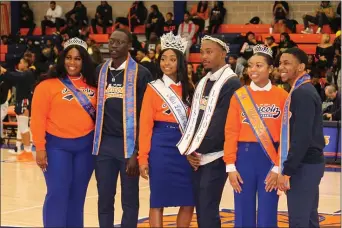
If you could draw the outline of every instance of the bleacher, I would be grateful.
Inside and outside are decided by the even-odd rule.
[[[250,31],[254,32],[258,41],[263,42],[266,37],[270,36],[269,32],[270,24],[261,24],[255,25],[251,24],[247,25],[241,24],[223,24],[215,36],[220,38],[230,45],[230,54],[239,54],[243,37],[246,33]],[[292,40],[302,49],[308,54],[315,54],[317,44],[320,43],[322,34],[300,34],[300,31],[304,29],[302,24],[297,24],[297,33],[293,33],[289,34]],[[22,55],[25,50],[25,45],[0,45],[0,62],[4,62],[8,60]],[[98,34],[94,34],[91,27],[89,37],[95,40],[99,44],[105,46],[101,49],[105,55],[108,50],[107,46],[110,34],[115,30],[114,26],[107,28],[107,33],[102,35],[102,27],[98,26]],[[46,36],[42,38],[41,33],[41,27],[36,27],[30,39],[41,41],[43,39],[58,39],[58,36],[53,34],[57,31],[55,28],[46,28]],[[200,63],[200,44],[195,44],[190,48],[189,62],[194,63]],[[134,31],[140,41],[145,39],[145,26],[141,25],[136,27]],[[335,38],[335,34],[332,34],[329,26],[325,25],[322,29],[322,33],[326,33],[331,34],[331,43]],[[275,39],[276,43],[279,43],[280,39],[280,34],[271,34]],[[25,36],[29,30],[26,28],[21,28],[20,33]],[[314,32],[317,30],[317,26],[312,25]]]

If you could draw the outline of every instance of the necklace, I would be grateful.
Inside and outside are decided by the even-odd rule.
[[[122,73],[124,69],[122,70],[114,76],[111,71],[112,70],[109,71],[112,77],[111,82],[113,82],[114,83],[117,76]]]
[[[74,80],[79,80],[82,76],[82,75],[76,78],[72,78],[74,77],[69,76],[71,80],[76,81]]]

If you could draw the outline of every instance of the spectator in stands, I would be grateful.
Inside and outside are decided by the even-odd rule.
[[[152,62],[156,63],[157,59],[156,58],[156,53],[155,49],[150,49],[148,52],[148,56],[152,61]]]
[[[148,12],[145,6],[143,1],[136,1],[132,3],[132,5],[129,10],[127,17],[117,17],[115,23],[115,28],[119,28],[121,25],[130,27],[130,31],[133,32],[136,26],[145,24],[146,19],[148,14]]]
[[[240,81],[242,86],[247,85],[245,86],[249,86],[251,82],[251,78],[250,80],[247,70],[248,70],[248,67],[244,67],[243,74],[242,72],[242,77],[240,77]]]
[[[70,18],[74,21],[78,28],[82,28],[83,25],[88,25],[87,9],[83,4],[81,1],[76,1],[74,5],[74,8],[65,14],[65,16],[67,20]]]
[[[226,8],[225,10],[223,1],[216,1],[215,0],[214,7],[211,11],[209,23],[208,32],[210,34],[215,34],[217,33],[220,26],[223,22],[225,18],[226,12]]]
[[[129,11],[129,21],[131,32],[133,32],[135,27],[139,25],[143,25],[144,24],[146,20],[148,15],[148,11],[146,7],[144,6],[144,2],[142,1],[135,1]]]
[[[273,59],[274,61],[279,52],[279,46],[277,45],[273,36],[269,36],[265,38],[265,43],[264,43],[267,47],[271,48],[273,55]]]
[[[146,25],[146,29],[145,31],[146,35],[146,39],[149,40],[151,32],[155,32],[159,38],[163,33],[163,28],[165,21],[164,16],[161,14],[157,5],[152,5],[150,8],[150,13],[147,20]]]
[[[36,42],[32,39],[27,39],[27,47],[26,51],[29,51],[36,54],[40,54],[38,53],[41,52],[39,45],[36,45],[40,43],[37,40]]]
[[[17,161],[24,161],[22,162],[35,161],[32,152],[32,147],[30,141],[31,137],[29,125],[29,119],[31,111],[31,105],[33,89],[35,82],[35,78],[34,74],[30,68],[32,63],[30,58],[25,57],[20,59],[18,66],[18,71],[14,72],[9,72],[4,68],[0,66],[0,77],[4,79],[4,80],[8,80],[11,84],[15,86],[16,90],[16,97],[15,112],[17,116],[18,128],[19,133],[20,131],[22,142],[24,145],[24,151],[17,156]]]
[[[113,25],[113,21],[112,8],[108,3],[107,1],[101,1],[101,4],[97,7],[96,11],[95,18],[91,20],[91,24],[93,29],[93,31],[96,35],[98,32],[96,26],[97,25],[101,26],[103,29],[103,34],[106,34],[107,28]]]
[[[130,51],[130,55],[134,58],[136,57],[137,53],[138,50],[142,48],[142,46],[138,39],[136,34],[132,34],[132,47]]]
[[[175,35],[177,34],[177,25],[174,21],[173,18],[173,14],[170,12],[169,11],[166,15],[166,20],[164,24],[164,34],[171,32]]]
[[[280,51],[279,55],[283,52],[289,48],[296,47],[297,45],[296,43],[292,41],[288,33],[281,33],[280,37],[279,50]]]
[[[2,35],[1,38],[1,45],[6,45],[10,44],[9,39],[10,38],[6,35]]]
[[[327,111],[327,112],[323,114],[328,120],[336,121],[340,121],[341,119],[341,95],[339,91],[337,91],[336,87],[333,85],[327,85],[325,89],[325,96],[333,102],[333,104]]]
[[[188,61],[189,56],[190,48],[196,41],[195,32],[196,27],[192,20],[190,20],[190,14],[189,12],[185,12],[184,15],[184,21],[179,25],[178,30],[178,35],[179,35],[183,38],[187,39],[188,43],[187,49],[185,55],[186,53],[186,60]]]
[[[207,73],[202,63],[197,67],[197,68],[195,73],[199,79],[199,80],[203,78]]]
[[[307,68],[306,71],[311,77],[312,79],[315,76],[319,77],[319,73],[317,68],[316,65],[316,60],[315,55],[311,54],[312,55],[308,55],[308,65],[305,67]]]
[[[26,1],[21,4],[20,17],[20,28],[29,28],[29,30],[27,34],[29,36],[33,34],[34,29],[36,25],[34,22],[33,12],[30,8],[27,1]]]
[[[79,35],[79,31],[77,27],[76,26],[75,22],[70,18],[67,21],[67,26],[61,31],[61,35],[63,38],[63,40],[67,40],[72,38],[80,36]]]
[[[228,60],[228,64],[229,64],[231,69],[235,72],[238,77],[241,78],[243,74],[244,68],[243,64],[237,63],[238,56],[236,55],[229,55]]]
[[[311,82],[312,84],[315,88],[317,92],[318,93],[321,100],[322,101],[323,101],[322,98],[322,89],[319,79],[319,75],[313,75],[315,76],[310,75],[311,77]]]
[[[91,58],[93,63],[94,63],[94,67],[96,70],[96,67],[102,63],[103,63],[103,58],[101,53],[100,50],[96,44],[95,40],[91,39],[92,38],[88,38],[87,37],[86,42],[88,46],[88,47],[87,51]]]
[[[160,52],[161,54],[161,44],[157,44],[155,51],[156,51],[156,55],[155,56],[157,60],[159,57]]]
[[[318,60],[316,64],[317,68],[320,70],[321,74],[321,76],[325,76],[325,72],[328,68],[332,66],[334,55],[335,50],[334,49],[333,45],[330,42],[330,35],[328,34],[323,34],[321,39],[321,43],[316,47],[316,57]]]
[[[340,90],[341,84],[341,60],[340,56],[335,55],[334,57],[332,66],[330,68],[327,73],[327,81],[331,84],[335,85],[338,89],[339,90]]]
[[[61,6],[58,5],[57,6],[55,1],[51,1],[50,3],[50,7],[47,11],[46,16],[45,14],[44,19],[41,23],[42,33],[42,35],[45,35],[46,27],[56,27],[57,33],[59,33],[62,26],[64,26],[65,22],[63,18],[62,20],[62,16],[63,12]]]
[[[90,26],[86,25],[82,25],[81,29],[79,29],[79,35],[78,37],[84,41],[87,41],[85,40],[89,37],[90,31]]]
[[[147,68],[150,72],[153,78],[153,80],[156,80],[157,68],[156,64],[150,59],[147,51],[145,50],[147,49],[139,49],[137,53],[136,60],[143,66]]]
[[[160,44],[160,40],[157,34],[158,33],[152,32],[151,32],[149,40],[146,42],[144,47],[147,51],[152,50],[150,49],[156,50],[157,45]]]
[[[255,34],[252,32],[248,32],[245,37],[246,40],[245,41],[240,51],[241,56],[238,60],[238,63],[242,64],[246,64],[248,60],[253,54],[253,48],[258,42],[256,41]]]
[[[196,86],[199,81],[200,80],[198,76],[194,71],[193,65],[190,63],[188,63],[187,66],[188,77],[190,84],[193,88],[194,90]]]
[[[271,23],[271,33],[273,32],[275,24],[279,24],[281,28],[276,32],[285,32],[286,28],[287,17],[289,13],[289,6],[287,2],[285,1],[275,1],[273,7],[273,15],[274,19]]]
[[[335,16],[334,13],[333,8],[330,3],[330,1],[321,1],[320,7],[315,11],[315,16],[308,15],[304,15],[303,18],[303,19],[305,30],[301,32],[304,33],[313,33],[313,31],[309,26],[309,22],[311,22],[318,26],[316,33],[319,34],[321,33],[321,28],[322,30],[323,25],[328,24],[333,20]]]
[[[332,32],[335,33],[341,28],[341,1],[338,5],[335,17],[331,22],[330,25]]]
[[[192,18],[193,23],[199,26],[199,28],[198,32],[201,33],[204,31],[205,25],[205,21],[209,19],[209,10],[208,1],[199,1],[199,3],[194,5],[193,6],[190,13]]]
[[[336,33],[336,37],[333,44],[334,46],[335,51],[335,55],[341,56],[341,32],[340,30]]]

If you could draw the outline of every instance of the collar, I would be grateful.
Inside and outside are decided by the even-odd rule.
[[[110,65],[109,68],[111,70],[115,70],[116,71],[120,70],[124,70],[126,65],[127,60],[125,61],[117,68],[115,68]]]
[[[214,73],[213,74],[210,72],[206,75],[208,76],[210,81],[214,81],[218,80],[218,78],[222,75],[220,74],[224,71],[223,70],[227,69],[225,68],[230,66],[227,64],[225,65],[218,70]]]
[[[162,80],[163,80],[166,87],[170,87],[172,85],[180,86],[181,84],[181,82],[175,83],[171,78],[164,74],[162,78]]]
[[[270,79],[268,83],[268,84],[262,88],[258,86],[252,81],[250,84],[250,88],[254,91],[270,91],[272,89],[272,85]]]

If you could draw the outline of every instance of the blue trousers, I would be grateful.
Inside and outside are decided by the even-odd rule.
[[[289,224],[291,228],[312,227],[319,227],[318,209],[319,201],[319,185],[324,173],[325,166],[324,162],[320,164],[301,164],[297,171],[290,179],[290,189],[287,193],[287,199],[289,218]]]
[[[272,167],[272,163],[271,162],[262,149],[259,143],[239,143],[238,146],[236,165],[237,170],[240,174],[243,181],[241,194],[234,192],[235,216],[235,227],[277,227],[277,218],[278,198],[277,191],[267,192],[265,190],[265,180],[268,173]],[[256,214],[256,202],[258,202],[258,209]]]
[[[121,187],[121,200],[123,213],[121,223],[121,227],[129,228],[137,227],[139,207],[139,176],[133,177],[128,176],[126,172],[126,167],[127,159],[124,158],[123,145],[123,138],[103,135],[99,153],[96,158],[95,173],[99,198],[98,199],[98,211],[99,227],[113,227],[114,221],[114,206],[116,191],[118,177],[120,173]],[[108,150],[114,151],[111,156]]]
[[[93,132],[83,137],[74,139],[63,139],[47,134],[46,139],[46,148],[48,160],[47,172],[44,173],[47,187],[47,192],[43,208],[43,219],[44,227],[83,227],[83,213],[85,200],[88,184],[94,169],[94,158],[92,155]]]
[[[193,184],[195,200],[198,228],[221,228],[221,221],[219,213],[219,207],[225,183],[227,179],[227,174],[225,170],[225,164],[222,158],[216,160],[205,165],[199,167],[197,171],[193,172]]]

